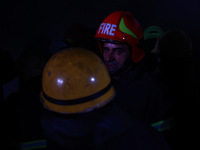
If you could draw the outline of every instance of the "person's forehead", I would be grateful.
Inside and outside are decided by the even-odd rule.
[[[124,48],[124,49],[128,48],[128,45],[123,43],[117,44],[113,43],[109,43],[105,42],[103,45],[104,47],[108,47],[119,48]]]

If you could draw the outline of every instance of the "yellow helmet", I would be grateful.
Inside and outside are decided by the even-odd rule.
[[[68,49],[64,49],[54,54],[49,60],[46,64],[43,71],[42,80],[42,84],[41,99],[42,103],[45,108],[58,113],[70,114],[88,112],[94,109],[99,108],[103,106],[113,99],[115,95],[115,90],[111,84],[111,80],[108,72],[102,60],[94,53],[86,49],[80,48],[70,48]]]

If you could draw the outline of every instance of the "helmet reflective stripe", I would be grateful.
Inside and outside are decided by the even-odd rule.
[[[155,123],[151,124],[151,126],[155,128],[159,131],[161,132],[169,129],[173,126],[173,119],[174,121],[173,117],[165,120],[163,120],[159,121]]]
[[[80,98],[73,100],[61,100],[55,99],[51,97],[50,97],[44,93],[44,92],[43,90],[43,95],[46,100],[52,103],[59,105],[73,105],[83,103],[94,100],[99,97],[103,95],[107,92],[109,91],[112,86],[111,87],[111,83],[109,83],[107,87],[106,87],[100,91],[92,95],[85,97]]]
[[[136,38],[137,40],[137,37],[131,30],[126,27],[125,23],[123,18],[122,18],[119,25],[119,29],[123,32],[128,34]]]
[[[26,142],[21,143],[20,148],[22,150],[28,150],[37,149],[46,148],[46,140],[44,139],[42,140],[38,140],[34,141]]]

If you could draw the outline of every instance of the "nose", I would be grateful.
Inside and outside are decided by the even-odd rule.
[[[108,62],[113,62],[115,59],[114,54],[111,52],[109,52],[105,54],[105,60]]]

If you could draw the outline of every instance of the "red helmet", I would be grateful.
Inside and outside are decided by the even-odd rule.
[[[135,19],[134,15],[127,11],[115,11],[106,17],[99,27],[96,33],[95,37],[98,39],[98,43],[100,44],[99,41],[106,41],[121,42],[126,43],[131,46],[132,50],[132,61],[135,62],[139,62],[144,56],[145,55],[144,50],[141,49],[137,46],[140,42],[140,40],[143,36],[143,30],[139,22]],[[100,48],[100,49],[102,53],[102,49],[100,45]]]

